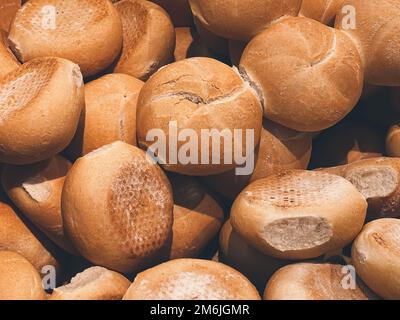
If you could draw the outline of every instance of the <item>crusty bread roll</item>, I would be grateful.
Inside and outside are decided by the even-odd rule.
[[[73,277],[69,283],[60,287],[54,289],[53,292],[49,298],[49,300],[121,300],[131,283],[127,278],[116,272],[108,270],[105,268],[96,266],[87,269]]]
[[[170,16],[175,27],[187,27],[193,25],[193,18],[191,10],[189,5],[188,0],[150,0],[157,4],[167,11]]]
[[[351,182],[368,201],[368,213],[373,216],[386,217],[396,217],[400,216],[400,158],[389,158],[382,157],[378,158],[368,159],[358,161],[347,165],[321,169],[321,171],[341,176]]]
[[[222,37],[230,39],[248,41],[267,27],[274,21],[286,15],[296,16],[300,10],[301,0],[283,0],[279,1],[273,0],[249,0],[245,1],[227,0],[223,1],[207,0],[189,0],[194,17],[198,19],[205,27],[214,33]]]
[[[229,40],[228,44],[228,48],[230,60],[232,65],[238,67],[240,63],[240,60],[245,49],[247,45],[247,43],[243,41],[233,40]]]
[[[234,149],[242,148],[243,152],[256,146],[259,140],[262,121],[262,112],[260,103],[253,88],[246,82],[232,69],[220,62],[209,58],[191,58],[171,64],[160,70],[144,85],[139,97],[137,116],[138,144],[145,149],[154,146],[155,142],[147,138],[152,129],[159,131],[166,136],[166,152],[165,156],[158,154],[160,160],[166,164],[162,165],[166,170],[189,175],[208,175],[227,171],[235,166]],[[178,156],[176,161],[168,161],[174,154],[178,154],[182,146],[189,145],[197,150],[198,158],[197,164],[190,161],[184,165]],[[184,135],[187,128],[193,130],[196,135],[197,146],[186,137],[175,145],[168,143],[174,139],[169,133],[175,130],[171,126],[176,128],[178,135]],[[220,152],[214,152],[214,158],[219,157],[219,164],[213,157],[213,144],[211,135],[202,135],[202,129],[220,133]],[[246,130],[250,130],[254,139],[254,145],[247,146]],[[239,129],[244,137],[241,141],[234,142],[234,129]],[[232,162],[225,161],[225,154],[232,154]]]
[[[351,36],[358,47],[365,66],[365,77],[367,82],[371,84],[385,86],[400,86],[400,35],[399,30],[400,26],[399,19],[395,18],[400,14],[400,3],[396,0],[387,0],[383,1],[379,0],[345,0],[343,6],[351,6],[352,10],[346,10],[337,16],[336,23],[336,27],[342,29]],[[349,18],[353,19],[353,24],[349,22]]]
[[[390,128],[386,138],[386,151],[388,156],[395,157],[400,157],[400,127],[399,125],[395,125],[391,127]]]
[[[294,170],[255,181],[246,188],[242,192],[236,199],[231,210],[231,222],[234,229],[251,245],[265,254],[285,259],[302,259],[315,258],[325,253],[344,247],[355,238],[362,228],[366,215],[367,204],[364,198],[351,183],[341,177],[321,172]]]
[[[45,300],[46,297],[43,288],[41,278],[38,272],[31,263],[18,253],[7,251],[0,251],[0,300]]]
[[[228,220],[221,229],[220,238],[220,246],[219,257],[220,261],[230,266],[244,274],[260,291],[264,290],[266,284],[271,275],[281,267],[289,262],[265,255],[248,244],[233,228],[229,220]]]
[[[162,170],[157,166],[145,152],[133,146],[118,141],[93,151],[76,161],[66,177],[62,197],[62,214],[66,232],[78,251],[92,263],[122,272],[136,272],[148,262],[156,261],[156,255],[167,242],[171,234],[172,226],[173,199],[170,185]]]
[[[365,122],[349,120],[351,121],[344,120],[337,125],[321,133],[314,142],[313,147],[312,165],[315,167],[327,167],[348,164],[359,160],[383,156],[384,152],[384,137],[379,129]]]
[[[82,75],[77,65],[67,60],[49,57],[36,59],[26,63],[21,67],[9,73],[4,77],[0,79],[0,146],[0,161],[12,164],[29,164],[47,159],[63,150],[70,142],[76,130],[82,108],[84,103]]]
[[[115,6],[122,20],[123,32],[123,46],[122,53],[114,69],[114,72],[128,74],[142,80],[146,80],[161,67],[173,60],[175,44],[175,38],[174,27],[167,13],[159,6],[151,2],[143,0],[123,0],[116,3]]]
[[[333,25],[336,16],[340,11],[343,7],[345,0],[303,0],[300,11],[299,16],[306,17],[316,20],[328,25]]]
[[[171,249],[170,254],[170,259],[185,258],[193,258],[197,257],[217,234],[221,228],[224,217],[224,211],[217,202],[198,182],[195,178],[176,174],[169,174],[168,176],[172,186],[174,201],[174,211],[173,234]]]
[[[329,127],[340,121],[351,111],[358,101],[361,95],[363,84],[363,70],[361,60],[356,47],[348,36],[343,32],[326,26],[314,20],[300,17],[289,17],[274,24],[251,40],[243,53],[240,63],[240,70],[257,86],[264,105],[264,116],[271,120],[298,131],[315,132]]]
[[[7,39],[5,34],[1,29],[0,32],[0,78],[4,76],[8,73],[19,67],[19,63],[9,48],[7,41]]]
[[[0,31],[1,33],[1,29],[6,32],[8,32],[11,23],[14,18],[16,13],[21,6],[21,0],[2,0],[0,3]]]
[[[109,74],[85,84],[85,107],[80,120],[77,131],[70,145],[67,150],[67,154],[73,159],[88,153],[103,146],[119,140],[136,146],[136,107],[139,93],[143,85],[142,81],[125,74]]]
[[[197,32],[194,28],[186,27],[175,28],[176,44],[174,54],[175,61],[180,61],[188,58],[195,57],[211,57],[213,56],[202,40]]]
[[[72,245],[69,240],[65,237],[61,213],[61,195],[65,177],[71,165],[69,161],[60,156],[56,155],[48,160],[35,164],[24,166],[14,166],[8,165],[4,166],[1,179],[3,187],[12,201],[31,222],[32,222],[54,242],[65,250],[71,253],[75,252]]]
[[[9,37],[14,52],[21,61],[25,62],[38,57],[54,56],[70,60],[79,65],[85,77],[94,75],[107,68],[114,60],[120,51],[122,44],[122,26],[118,13],[110,1],[106,0],[30,0],[19,10],[11,27]]]
[[[7,250],[19,253],[23,256],[41,273],[44,266],[52,266],[59,270],[59,265],[56,259],[48,249],[49,245],[45,238],[43,238],[37,230],[19,217],[12,207],[5,203],[0,202],[0,250]]]
[[[368,293],[363,291],[362,287],[358,286],[357,279],[352,278],[353,276],[345,266],[334,264],[297,263],[286,266],[278,270],[269,281],[265,289],[264,296],[264,300],[369,300]],[[355,282],[355,287],[353,287],[351,282]]]
[[[282,126],[271,121],[264,119],[261,134],[260,143],[256,155],[255,168],[251,175],[243,176],[239,176],[235,174],[235,169],[229,171],[222,174],[207,176],[202,179],[209,187],[228,198],[233,199],[251,182],[286,170],[297,169],[307,169],[310,160],[312,147],[312,135],[308,133],[301,133]]]
[[[399,268],[400,258],[400,220],[396,219],[378,219],[366,225],[353,244],[352,253],[352,260],[358,274],[367,285],[372,290],[380,296],[386,299],[400,299],[400,272]]]
[[[147,270],[138,275],[124,296],[124,300],[259,300],[260,298],[258,293],[254,286],[241,274],[237,271],[221,263],[206,260],[192,259],[177,259],[162,264]]]

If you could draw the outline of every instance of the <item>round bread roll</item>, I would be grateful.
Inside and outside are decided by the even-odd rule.
[[[362,228],[366,216],[367,204],[364,198],[351,183],[341,177],[321,172],[294,170],[255,181],[242,191],[233,204],[231,211],[231,222],[234,229],[251,245],[265,254],[285,259],[302,259],[315,258],[345,246],[355,238]]]
[[[0,251],[0,300],[45,300],[46,298],[40,275],[31,263],[18,253],[7,251]]]
[[[115,73],[125,73],[142,80],[146,80],[161,67],[172,61],[175,47],[175,38],[174,27],[167,13],[160,7],[152,2],[141,0],[123,0],[115,4],[115,6],[122,20],[123,32],[123,46],[122,53],[114,69]]]
[[[395,125],[391,127],[390,128],[386,138],[386,151],[389,156],[394,157],[400,157],[400,127],[399,125]]]
[[[54,290],[48,300],[121,300],[131,283],[128,279],[116,272],[111,271],[101,267],[96,266],[87,269],[73,277],[70,283],[54,289]]]
[[[223,210],[207,191],[192,177],[174,174],[168,174],[171,183],[174,197],[174,210],[173,235],[170,255],[170,259],[185,258],[194,258],[201,254],[212,239],[216,236],[220,229],[224,218],[224,214]]]
[[[229,220],[228,220],[221,229],[220,238],[220,248],[219,255],[220,261],[230,266],[244,274],[260,291],[264,289],[267,282],[274,272],[277,270],[289,262],[265,255],[248,244],[233,228]]]
[[[261,134],[260,143],[256,155],[255,168],[251,175],[239,176],[235,174],[235,169],[229,171],[221,174],[204,177],[203,180],[209,187],[226,197],[233,199],[251,182],[286,170],[299,169],[307,169],[310,160],[312,148],[312,135],[308,133],[302,133],[287,128],[268,120],[264,119]]]
[[[0,3],[0,27],[3,31],[8,32],[11,23],[14,18],[16,13],[21,6],[21,0],[2,0]]]
[[[18,12],[11,26],[9,40],[12,44],[12,49],[18,58],[23,62],[39,57],[53,56],[68,59],[79,65],[85,77],[94,75],[107,68],[116,58],[122,47],[122,28],[121,21],[116,10],[110,1],[106,0],[30,0]]]
[[[361,0],[347,0],[343,2],[348,9],[337,16],[336,23],[336,27],[342,29],[353,38],[358,47],[365,66],[365,77],[367,82],[371,84],[385,86],[400,86],[400,23],[396,16],[400,15],[400,3],[396,0],[371,0],[367,1]]]
[[[48,241],[41,236],[39,232],[30,225],[21,219],[13,209],[7,203],[0,202],[0,250],[6,250],[16,252],[20,254],[24,257],[35,267],[38,272],[42,272],[43,267],[48,266],[52,266],[59,270],[59,265],[56,259],[48,249],[49,245]]]
[[[230,39],[247,41],[265,29],[273,22],[283,16],[296,16],[300,10],[301,0],[283,0],[279,1],[271,0],[249,0],[245,1],[227,0],[223,1],[207,0],[189,0],[194,17],[198,19],[207,29],[222,37]]]
[[[343,7],[346,0],[303,0],[300,11],[299,16],[306,17],[319,21],[327,25],[334,25],[336,16],[340,11]]]
[[[396,217],[400,216],[400,158],[389,158],[382,157],[378,158],[368,159],[358,161],[347,165],[329,168],[325,168],[320,171],[328,173],[335,174],[343,177],[352,183],[367,200],[368,204],[368,213],[373,216],[384,217]]]
[[[9,49],[6,36],[4,32],[0,29],[0,78],[4,76],[8,73],[18,68],[20,64]]]
[[[253,88],[238,75],[235,71],[224,64],[215,60],[207,58],[191,58],[171,64],[160,70],[144,85],[139,97],[137,116],[138,129],[138,141],[140,146],[156,154],[160,162],[166,170],[189,175],[208,175],[223,172],[235,167],[236,156],[235,151],[252,152],[259,141],[262,119],[261,105]],[[165,155],[156,150],[160,143],[156,143],[153,134],[165,139],[165,143],[161,147],[165,147]],[[234,139],[234,130],[240,134],[242,139]],[[254,142],[247,139],[249,132]],[[220,142],[220,146],[215,147],[215,141]]]
[[[122,142],[118,141],[94,151],[77,160],[67,175],[62,194],[62,214],[66,232],[80,254],[93,263],[117,271],[129,273],[135,273],[149,262],[155,261],[160,250],[167,242],[171,234],[173,217],[173,199],[170,185],[163,172],[144,151]]]
[[[139,274],[129,288],[123,299],[126,300],[260,300],[259,294],[254,286],[241,274],[237,271],[223,264],[213,261],[194,259],[177,259],[162,264],[147,270]]]
[[[355,241],[352,248],[352,260],[357,272],[360,277],[368,286],[372,290],[380,296],[386,299],[400,299],[400,272],[398,267],[400,262],[400,219],[379,219],[369,223],[365,226]]]
[[[251,40],[243,53],[240,63],[240,70],[246,76],[257,86],[264,108],[264,116],[271,120],[298,131],[315,132],[328,128],[341,120],[351,111],[358,101],[361,95],[363,84],[363,70],[361,60],[356,47],[348,36],[343,32],[326,26],[314,20],[298,17],[289,17],[274,24]]]
[[[0,161],[5,163],[23,165],[37,162],[47,159],[63,150],[71,141],[75,133],[84,102],[82,75],[78,66],[67,60],[56,58],[40,58],[28,62],[21,67],[9,73],[0,80]]]
[[[188,0],[150,0],[157,4],[167,11],[167,12],[171,18],[173,23],[175,27],[187,27],[193,25],[193,18],[191,10],[189,5]]]
[[[228,44],[228,48],[230,60],[232,65],[238,67],[240,63],[240,60],[245,49],[247,45],[247,43],[242,41],[233,40],[229,40]]]
[[[384,137],[378,129],[365,122],[357,121],[350,121],[344,120],[337,125],[321,133],[314,142],[313,147],[312,163],[314,167],[327,167],[348,164],[359,160],[371,158],[380,157],[384,154]]]
[[[84,88],[85,92],[85,107],[75,136],[67,150],[67,154],[73,159],[77,158],[103,146],[119,140],[136,146],[136,107],[139,93],[143,85],[143,82],[128,75],[122,74],[109,74],[86,84]]]
[[[57,155],[43,162],[25,166],[4,166],[2,174],[2,185],[10,198],[23,214],[54,242],[63,249],[71,253],[75,252],[72,245],[69,240],[65,237],[61,213],[61,195],[65,177],[71,165],[69,161]]]
[[[342,265],[332,264],[297,263],[286,266],[278,270],[269,281],[265,289],[264,296],[264,300],[369,300],[368,293],[363,291],[362,287],[358,285],[357,281],[349,271],[348,267]]]
[[[206,46],[195,29],[187,27],[178,27],[180,28],[175,28],[176,44],[174,53],[175,61],[180,61],[188,58],[195,57],[212,57],[212,54]]]

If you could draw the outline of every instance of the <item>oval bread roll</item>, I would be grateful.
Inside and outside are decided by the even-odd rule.
[[[75,134],[82,108],[84,104],[84,99],[82,75],[77,65],[67,60],[49,57],[31,60],[21,67],[9,73],[4,77],[0,79],[0,146],[0,161],[11,164],[30,164],[47,159],[63,150],[70,142]]]
[[[165,246],[171,234],[173,202],[171,188],[169,183],[163,172],[144,151],[119,141],[96,150],[77,160],[67,175],[62,194],[62,214],[66,232],[80,254],[93,263],[120,272],[135,273],[149,262],[155,263],[159,251]]]
[[[246,188],[242,192],[236,199],[231,210],[231,222],[234,229],[251,245],[265,254],[285,259],[303,259],[314,258],[343,247],[350,243],[362,229],[366,215],[367,204],[364,198],[351,183],[339,176],[318,172],[297,170],[275,175],[255,181]]]
[[[237,271],[223,264],[212,261],[193,259],[177,259],[162,264],[147,270],[138,275],[124,296],[124,300],[260,300],[259,294],[252,284],[241,274]]]

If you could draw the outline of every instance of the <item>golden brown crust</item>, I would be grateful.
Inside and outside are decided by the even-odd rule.
[[[10,25],[15,16],[16,13],[21,6],[21,0],[2,0],[0,3],[0,32],[3,31],[8,32],[10,27]]]
[[[259,300],[260,298],[258,293],[254,286],[241,274],[237,271],[223,264],[212,261],[193,259],[176,259],[149,269],[141,273],[137,276],[125,295],[123,300]]]

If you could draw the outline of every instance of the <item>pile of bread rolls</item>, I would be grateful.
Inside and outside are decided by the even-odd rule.
[[[400,299],[400,10],[398,0],[243,0],[119,0],[3,0],[0,4],[0,299],[67,300],[182,300],[343,300]],[[239,162],[226,162],[223,156],[235,154],[231,147],[239,145],[232,136],[219,145],[219,156],[199,144],[189,149],[206,162],[173,162],[171,155],[187,140],[171,141],[170,124],[175,122],[177,133],[192,132],[199,135],[204,130],[253,131],[253,144],[241,138],[240,145],[253,154],[254,167],[249,174],[238,175]],[[167,152],[164,157],[154,152],[149,134],[155,130],[164,134]]]

